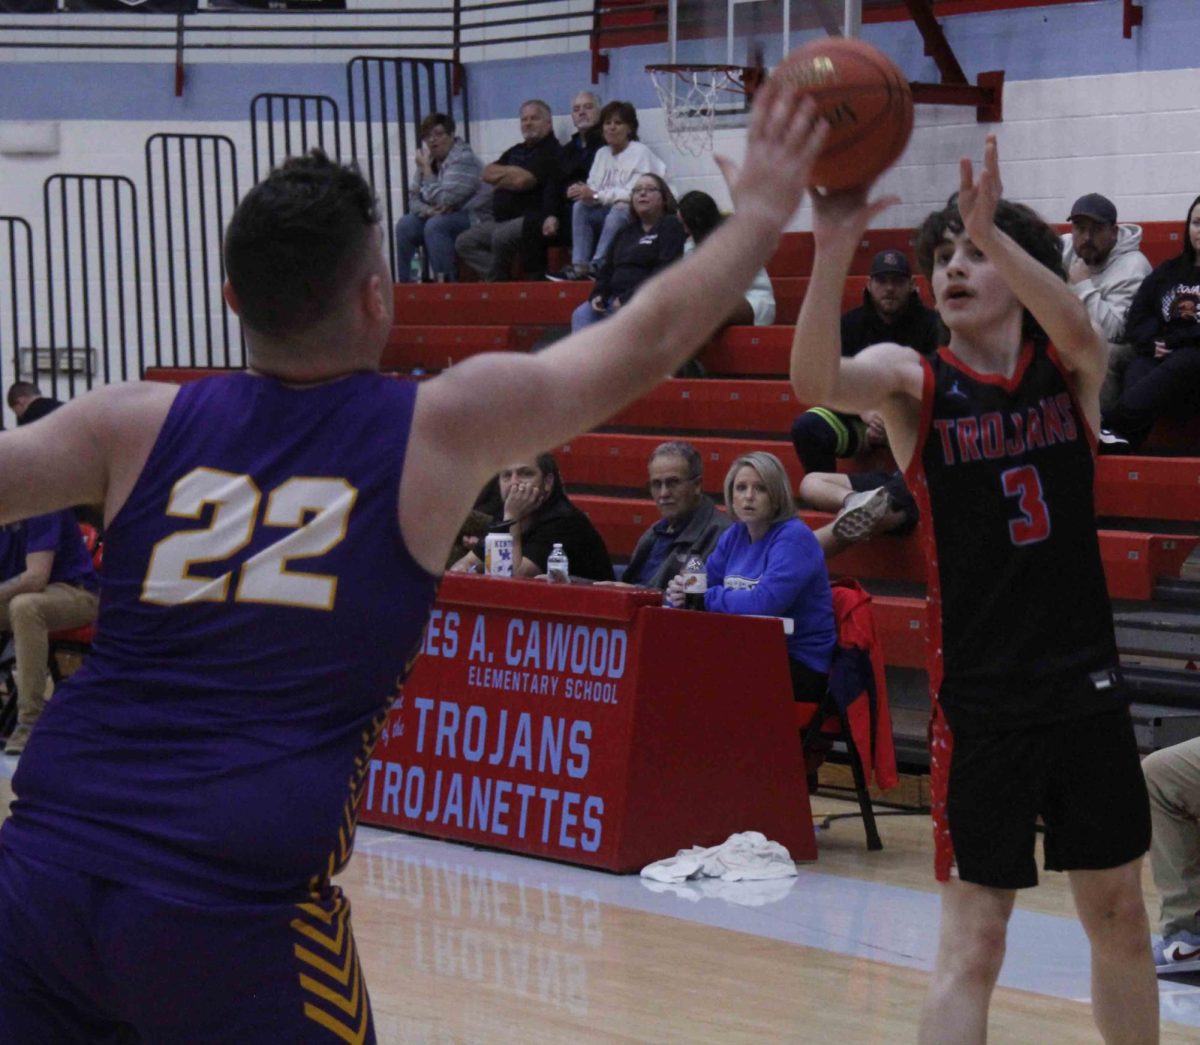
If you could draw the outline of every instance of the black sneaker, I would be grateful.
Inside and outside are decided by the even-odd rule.
[[[1132,452],[1132,446],[1129,440],[1110,429],[1102,427],[1099,432],[1097,443],[1097,453],[1102,454],[1127,454]]]
[[[575,281],[583,278],[581,274],[581,267],[573,264],[569,264],[563,269],[556,273],[547,273],[545,277],[548,281],[560,282]]]

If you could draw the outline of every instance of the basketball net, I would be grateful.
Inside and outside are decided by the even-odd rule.
[[[743,68],[733,66],[697,66],[663,65],[647,67],[664,113],[668,135],[677,149],[696,157],[712,149],[716,111],[723,94],[747,94]]]

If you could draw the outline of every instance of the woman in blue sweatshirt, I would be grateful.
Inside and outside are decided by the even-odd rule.
[[[706,610],[717,612],[791,617],[795,629],[786,639],[796,700],[819,701],[825,692],[835,636],[831,592],[824,557],[814,534],[796,515],[787,474],[778,458],[766,452],[752,452],[739,457],[730,468],[724,483],[725,504],[736,523],[724,532],[707,562]],[[671,581],[666,592],[669,605],[682,606],[685,599],[681,574]]]

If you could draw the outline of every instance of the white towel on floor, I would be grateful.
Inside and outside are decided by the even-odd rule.
[[[671,883],[700,878],[717,878],[729,882],[772,879],[796,876],[797,871],[786,847],[767,839],[762,833],[752,831],[732,834],[722,845],[710,848],[694,847],[679,851],[675,856],[651,863],[641,870],[641,877],[660,882]]]

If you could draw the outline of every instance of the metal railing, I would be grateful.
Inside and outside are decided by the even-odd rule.
[[[347,64],[348,119],[350,126],[351,154],[383,205],[392,273],[396,264],[393,232],[397,218],[396,198],[399,190],[400,214],[408,210],[409,147],[419,147],[418,128],[425,115],[441,111],[453,116],[465,139],[469,140],[469,106],[464,69],[454,61],[414,58],[380,58],[358,55]]]
[[[341,160],[341,133],[339,108],[335,99],[324,95],[276,93],[267,92],[256,95],[251,101],[250,114],[253,172],[255,184],[280,161],[288,156],[307,153],[310,148],[317,147],[336,160]]]
[[[130,350],[135,354],[133,371],[139,375],[144,371],[144,325],[142,309],[141,257],[137,189],[129,177],[108,175],[56,174],[46,179],[43,190],[45,255],[48,313],[48,347],[32,349],[28,367],[21,367],[37,382],[44,373],[52,396],[58,397],[64,384],[67,397],[92,387],[99,376],[108,384],[115,376],[124,381],[130,377]]]
[[[145,147],[146,182],[155,366],[242,366],[245,355],[239,327],[222,294],[225,272],[222,245],[226,223],[240,199],[236,145],[228,138],[220,135],[157,133],[148,138]]]
[[[0,14],[0,27],[5,37],[2,47],[80,50],[174,51],[180,59],[192,52],[255,50],[425,52],[462,61],[464,51],[500,44],[588,38],[592,34],[594,0],[506,0],[471,3],[454,0],[439,5],[382,7],[327,12],[203,10],[176,14],[144,14],[124,21],[118,13],[98,27],[95,17],[71,12],[55,12],[33,15]],[[580,22],[574,26],[553,28],[568,19]],[[529,14],[531,9],[548,13]]]
[[[15,216],[0,216],[0,287],[7,283],[8,293],[0,306],[0,389],[6,390],[10,381],[20,378],[21,351],[37,350],[37,322],[32,228],[25,219]],[[6,369],[11,362],[11,377],[6,376]],[[0,428],[4,421],[0,413]]]

